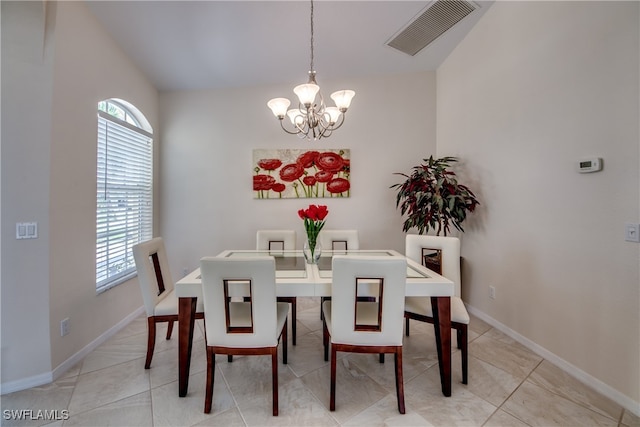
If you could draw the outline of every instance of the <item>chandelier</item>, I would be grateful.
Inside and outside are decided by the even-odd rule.
[[[267,104],[279,121],[282,128],[286,133],[297,135],[302,138],[318,140],[324,137],[328,137],[344,123],[344,116],[355,94],[354,90],[340,90],[330,94],[336,106],[326,106],[315,77],[316,73],[314,69],[314,15],[313,0],[311,0],[311,11],[310,66],[308,83],[296,86],[293,90],[299,100],[298,108],[288,109],[290,102],[287,98],[273,98]],[[292,130],[286,128],[284,122],[285,115],[290,119]]]

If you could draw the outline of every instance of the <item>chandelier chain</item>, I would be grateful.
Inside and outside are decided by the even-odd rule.
[[[311,52],[310,59],[310,70],[313,74],[314,70],[314,9],[313,0],[311,0],[310,26],[310,54]]]

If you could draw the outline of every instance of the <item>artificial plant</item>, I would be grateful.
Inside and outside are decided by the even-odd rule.
[[[466,219],[467,212],[473,212],[479,203],[474,193],[465,185],[458,183],[456,175],[450,168],[452,163],[459,161],[456,157],[444,157],[436,160],[431,156],[427,159],[423,159],[423,164],[413,167],[413,173],[409,175],[402,173],[394,173],[406,177],[406,181],[390,186],[397,189],[396,208],[401,208],[401,214],[406,216],[402,230],[406,232],[415,227],[419,234],[424,234],[433,229],[438,236],[442,231],[445,236],[450,232],[450,225],[463,232],[462,222]]]

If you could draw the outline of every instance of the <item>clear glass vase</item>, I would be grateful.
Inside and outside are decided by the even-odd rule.
[[[322,249],[320,242],[316,240],[314,248],[311,246],[309,241],[304,241],[303,252],[305,259],[308,264],[317,264],[318,261],[321,255]]]

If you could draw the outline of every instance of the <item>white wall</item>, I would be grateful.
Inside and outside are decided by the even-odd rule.
[[[140,307],[142,303],[137,280],[132,280],[99,295],[95,291],[95,225],[97,104],[100,100],[113,97],[126,99],[142,111],[154,128],[158,130],[157,110],[158,106],[157,91],[106,34],[88,11],[84,2],[17,2],[10,5],[16,11],[8,15],[2,1],[3,36],[2,117],[2,191],[2,379],[3,389],[13,387],[15,382],[36,382],[76,355]],[[4,43],[12,35],[5,33],[5,19],[14,20],[23,31],[23,25],[32,25],[30,35],[42,44],[44,21],[32,24],[23,10],[46,4],[49,11],[45,60],[20,60],[5,57]],[[14,241],[16,221],[39,221],[39,240]],[[59,325],[63,318],[70,318],[70,334],[60,338]]]
[[[46,10],[39,2],[1,2],[2,22],[2,123],[1,132],[2,212],[1,339],[1,364],[2,382],[28,377],[42,377],[45,382],[51,369],[49,329],[49,198],[48,183],[50,171],[51,127],[53,41],[51,31],[47,35],[45,44],[45,28]],[[37,222],[39,239],[34,240],[16,240],[16,222]]]
[[[466,160],[465,170],[483,205],[470,221],[461,246],[466,261],[463,282],[463,297],[470,305],[620,393],[621,400],[640,402],[640,252],[638,243],[624,242],[624,222],[639,222],[639,4],[635,2],[497,2],[437,71],[438,155],[459,155]],[[603,157],[604,169],[598,173],[578,174],[575,169],[576,160],[590,156]],[[488,299],[488,286],[496,287],[496,300]]]
[[[202,256],[216,254],[224,249],[239,248],[255,248],[255,232],[261,228],[288,228],[297,230],[299,248],[303,243],[304,227],[296,212],[311,203],[327,205],[330,211],[325,228],[354,228],[359,229],[361,248],[391,248],[404,251],[401,214],[395,208],[395,192],[388,187],[401,180],[393,172],[408,172],[411,167],[435,152],[435,72],[343,81],[323,81],[319,70],[319,84],[325,95],[342,87],[353,88],[356,93],[344,125],[326,140],[311,142],[284,133],[266,105],[267,100],[277,96],[293,96],[292,88],[297,82],[278,87],[261,87],[203,92],[178,92],[161,94],[162,150],[162,233],[165,237],[174,277],[181,276],[184,268],[191,270],[197,266]],[[257,148],[308,148],[320,150],[324,148],[347,148],[351,150],[351,198],[255,200],[252,188],[252,149]]]

